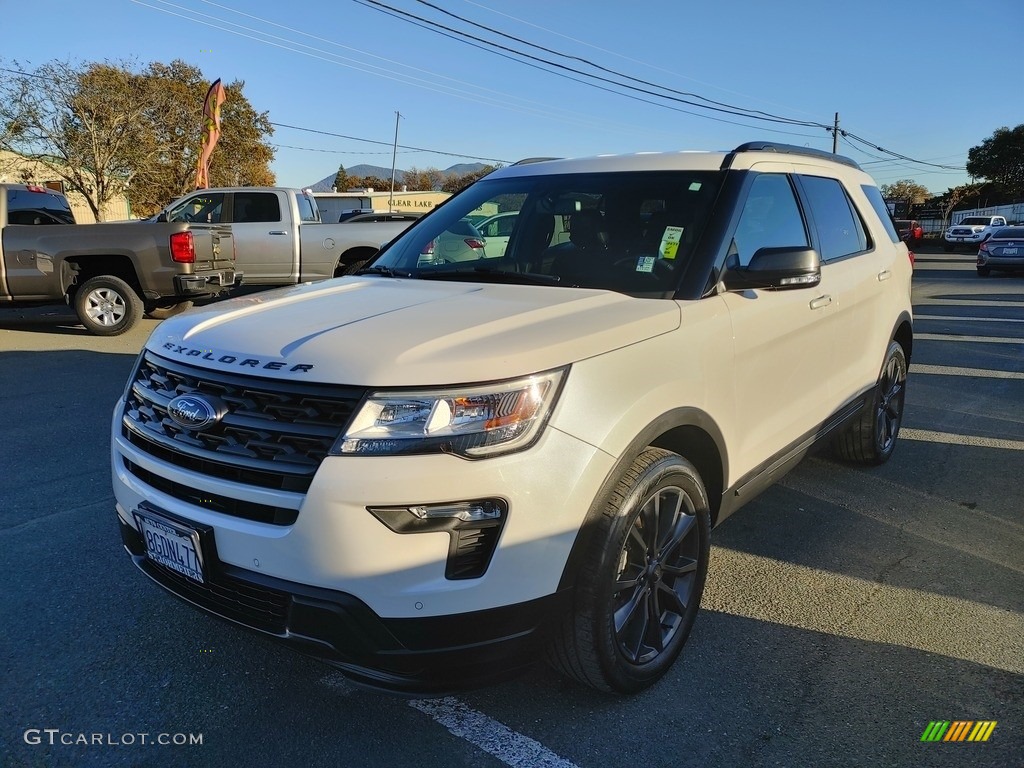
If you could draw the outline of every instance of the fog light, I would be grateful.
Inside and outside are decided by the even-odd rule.
[[[504,499],[492,498],[476,500],[388,507],[368,507],[367,510],[392,531],[401,534],[448,532],[450,540],[445,567],[445,578],[453,580],[478,578],[485,573],[495,550],[503,526],[508,514],[508,504]]]

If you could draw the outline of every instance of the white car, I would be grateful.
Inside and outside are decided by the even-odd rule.
[[[660,680],[677,658],[694,625],[708,568],[712,528],[777,480],[817,443],[830,440],[844,460],[876,465],[891,458],[900,428],[912,342],[911,263],[874,181],[850,159],[795,146],[751,142],[728,152],[648,153],[512,165],[488,175],[407,229],[358,275],[221,302],[163,321],[144,347],[112,419],[112,463],[116,512],[125,549],[139,569],[165,589],[205,610],[327,660],[362,685],[419,694],[487,683],[545,657],[565,675],[605,692],[634,693]],[[471,211],[514,207],[517,229],[500,259],[423,263],[422,249]]]
[[[511,211],[491,216],[479,222],[476,226],[486,240],[486,246],[487,258],[498,258],[504,255],[507,248],[509,239],[516,225],[518,211]]]
[[[1006,218],[1002,216],[969,216],[948,228],[944,234],[943,249],[949,253],[959,246],[963,246],[970,250],[974,250],[982,243],[988,240],[997,229],[1007,226]]]

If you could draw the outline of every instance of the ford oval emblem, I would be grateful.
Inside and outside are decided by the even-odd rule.
[[[224,416],[224,410],[220,408],[208,398],[202,395],[181,395],[174,398],[168,403],[167,410],[168,415],[173,422],[184,429],[195,431],[204,429],[218,422]]]

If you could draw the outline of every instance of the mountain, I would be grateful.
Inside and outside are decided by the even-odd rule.
[[[390,183],[391,175],[391,168],[365,164],[346,167],[346,172],[349,177],[360,177],[375,176]],[[486,166],[480,162],[471,164],[456,164],[442,171],[446,176],[462,176],[480,170]],[[331,192],[337,170],[328,176],[308,186],[314,192]],[[405,171],[396,168],[395,175],[395,181],[396,187],[401,185],[404,178]]]

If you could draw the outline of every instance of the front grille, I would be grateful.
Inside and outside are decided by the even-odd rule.
[[[146,351],[133,376],[122,417],[122,435],[128,442],[152,457],[204,475],[260,487],[301,493],[307,491],[315,472],[348,423],[365,390],[359,388],[266,379],[212,371],[164,359]],[[177,395],[204,394],[221,401],[227,410],[217,423],[203,430],[186,429],[169,418],[166,405]]]

